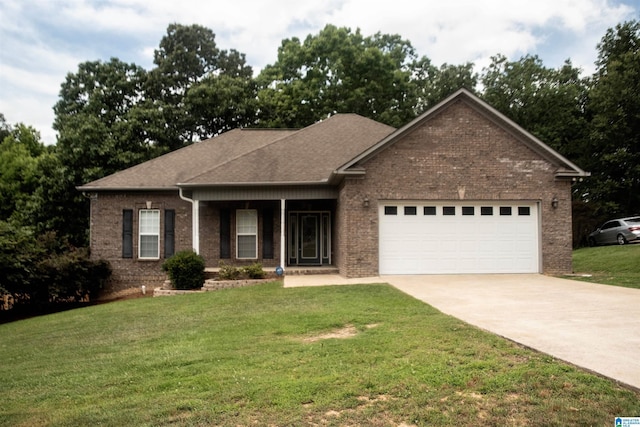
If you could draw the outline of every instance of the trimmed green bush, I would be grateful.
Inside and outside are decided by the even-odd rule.
[[[242,267],[238,267],[227,264],[223,262],[219,262],[220,269],[217,277],[221,280],[234,280],[250,278],[251,279],[261,279],[265,278],[266,274],[260,263],[255,263],[251,265]]]
[[[221,261],[219,265],[220,269],[218,274],[219,280],[237,280],[240,276],[242,272],[239,268],[225,263]]]
[[[246,274],[249,278],[254,279],[262,279],[264,278],[266,274],[262,267],[263,266],[259,263],[255,263],[253,264],[242,268],[244,274]]]
[[[164,271],[168,273],[170,281],[176,289],[185,290],[197,289],[202,287],[204,283],[204,279],[205,263],[203,257],[190,250],[186,250],[177,253],[163,263],[162,267]]]

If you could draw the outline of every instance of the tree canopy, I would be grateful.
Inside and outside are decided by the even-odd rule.
[[[572,66],[568,59],[561,68],[556,69],[545,67],[538,56],[525,56],[516,61],[510,61],[504,56],[498,55],[493,57],[490,65],[483,70],[481,81],[484,88],[482,96],[488,103],[553,148],[565,155],[573,157],[579,152],[579,147],[585,141],[587,119],[583,111],[588,88],[586,79],[580,78],[580,70]]]
[[[528,55],[513,61],[498,53],[478,75],[472,63],[435,65],[427,56],[419,56],[410,41],[396,34],[363,35],[360,30],[328,25],[316,34],[282,40],[275,62],[264,67],[256,77],[242,52],[218,47],[213,30],[197,25],[170,24],[154,54],[154,65],[150,70],[113,58],[108,61],[86,61],[65,77],[54,111],[58,141],[54,147],[44,147],[34,129],[22,124],[11,126],[0,113],[0,214],[41,232],[54,230],[75,245],[87,244],[88,202],[75,187],[170,151],[238,127],[303,127],[337,113],[357,113],[398,128],[461,87],[475,91],[495,108],[591,173],[592,177],[575,185],[575,197],[589,217],[634,214],[640,205],[640,89],[640,23],[631,20],[608,30],[598,46],[597,72],[588,79],[568,60],[559,68],[546,67],[538,56]]]
[[[475,87],[475,78],[471,66],[436,68],[427,57],[419,57],[410,42],[396,35],[378,33],[366,37],[358,30],[327,25],[318,35],[309,35],[302,43],[298,38],[284,39],[278,51],[278,59],[274,64],[266,66],[258,77],[259,123],[264,126],[287,127],[303,127],[333,114],[347,112],[359,114],[390,125],[398,127],[412,119],[447,91],[452,92],[462,86]]]
[[[590,131],[588,144],[583,147],[585,154],[584,159],[585,167],[592,171],[592,176],[583,188],[583,199],[597,206],[598,211],[613,215],[640,214],[640,22],[632,21],[618,25],[614,28],[608,30],[598,47],[597,69],[588,95],[587,112],[590,122]]]
[[[251,67],[247,65],[245,55],[235,50],[221,50],[217,47],[213,30],[197,25],[186,26],[178,24],[170,24],[154,55],[155,68],[149,72],[144,101],[141,104],[152,126],[154,142],[168,150],[172,150],[193,142],[211,137],[236,127],[249,125],[253,122],[255,114],[255,85],[252,78],[253,72]]]

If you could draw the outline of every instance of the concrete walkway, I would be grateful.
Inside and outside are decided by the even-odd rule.
[[[389,283],[398,289],[446,313],[466,322],[524,345],[634,387],[640,389],[640,290],[611,286],[599,285],[533,274],[529,275],[467,275],[425,276],[386,276],[362,279],[347,279],[332,275],[322,276],[286,276],[285,287],[369,283]]]

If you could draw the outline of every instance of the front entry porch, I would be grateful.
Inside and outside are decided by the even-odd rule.
[[[189,193],[183,192],[182,199],[193,203],[192,215],[193,249],[204,257],[208,268],[215,269],[222,263],[241,266],[257,262],[269,269],[281,266],[288,274],[300,267],[298,274],[316,274],[306,272],[313,267],[333,267],[336,241],[333,228],[337,205],[335,189],[325,187],[315,188],[274,189],[270,192],[241,189],[214,192],[199,188]]]

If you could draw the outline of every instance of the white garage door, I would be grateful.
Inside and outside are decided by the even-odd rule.
[[[538,204],[534,202],[401,202],[388,201],[379,203],[380,229],[379,237],[380,265],[380,274],[454,274],[477,273],[539,273],[539,235]]]

